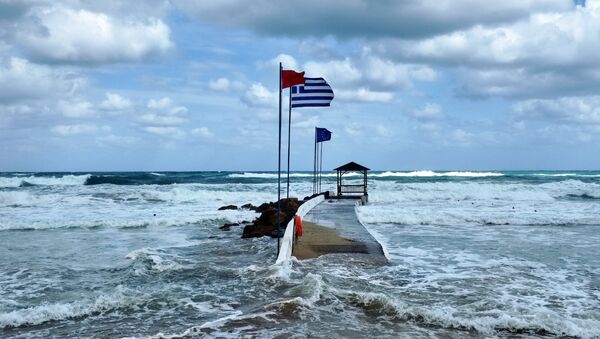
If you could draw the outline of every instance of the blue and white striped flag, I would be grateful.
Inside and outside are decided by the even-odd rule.
[[[309,78],[305,77],[305,82],[303,85],[293,86],[291,89],[291,100],[292,108],[301,107],[328,107],[333,99],[334,98],[334,94],[331,88],[323,78]]]

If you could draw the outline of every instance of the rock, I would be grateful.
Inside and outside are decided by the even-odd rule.
[[[225,205],[227,206],[223,206],[219,208],[217,209],[219,210],[236,210],[239,208],[235,205]]]
[[[241,224],[239,223],[225,223],[224,225],[219,228],[220,229],[224,231],[230,231],[232,226],[238,226]]]
[[[248,203],[241,206],[242,209],[246,209],[255,211],[258,208],[250,203]]]
[[[264,203],[257,207],[256,207],[255,211],[259,213],[261,213],[274,206],[274,203],[272,202],[268,203]]]
[[[261,215],[250,225],[245,226],[243,231],[242,238],[250,238],[266,236],[277,237],[277,203],[261,204],[258,209],[262,210]],[[290,198],[288,199],[281,199],[280,229],[284,231],[287,224],[295,214],[300,204],[299,203],[297,198]]]

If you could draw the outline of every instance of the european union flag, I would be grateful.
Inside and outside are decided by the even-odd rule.
[[[327,141],[331,139],[331,136],[332,132],[331,132],[325,128],[320,128],[316,127],[316,135],[317,143],[320,142]]]

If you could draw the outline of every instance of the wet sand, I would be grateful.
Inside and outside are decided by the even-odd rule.
[[[361,242],[348,239],[341,237],[336,229],[319,225],[308,221],[303,221],[303,236],[298,238],[298,240],[294,245],[292,255],[299,259],[306,259],[315,258],[325,254],[346,253],[361,253],[368,254],[369,252],[366,245]]]

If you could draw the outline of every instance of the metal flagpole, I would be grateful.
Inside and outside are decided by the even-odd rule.
[[[320,146],[320,154],[321,152],[319,163],[319,192],[321,192],[321,178],[323,170],[323,143],[324,145],[323,141]]]
[[[321,188],[322,174],[322,170],[323,148],[323,143],[324,145],[323,141],[320,146],[320,163],[319,180],[319,192],[321,192]]]
[[[287,183],[286,198],[290,199],[289,198],[290,175],[290,159],[291,147],[290,149],[291,141],[291,121],[292,117],[291,112],[292,111],[291,106],[292,102],[291,98],[292,92],[292,87],[290,87],[289,94],[289,107],[288,128],[288,137],[287,158]]]
[[[316,181],[317,161],[317,127],[315,127],[315,136],[314,143],[315,141],[314,147],[313,166],[313,194],[317,193],[316,192]]]
[[[282,65],[280,61],[279,66],[279,123],[278,130],[279,128],[278,151],[278,189],[277,212],[277,255],[279,255],[280,245],[280,224],[281,202],[280,204],[281,196],[281,145],[282,123],[282,69]]]

